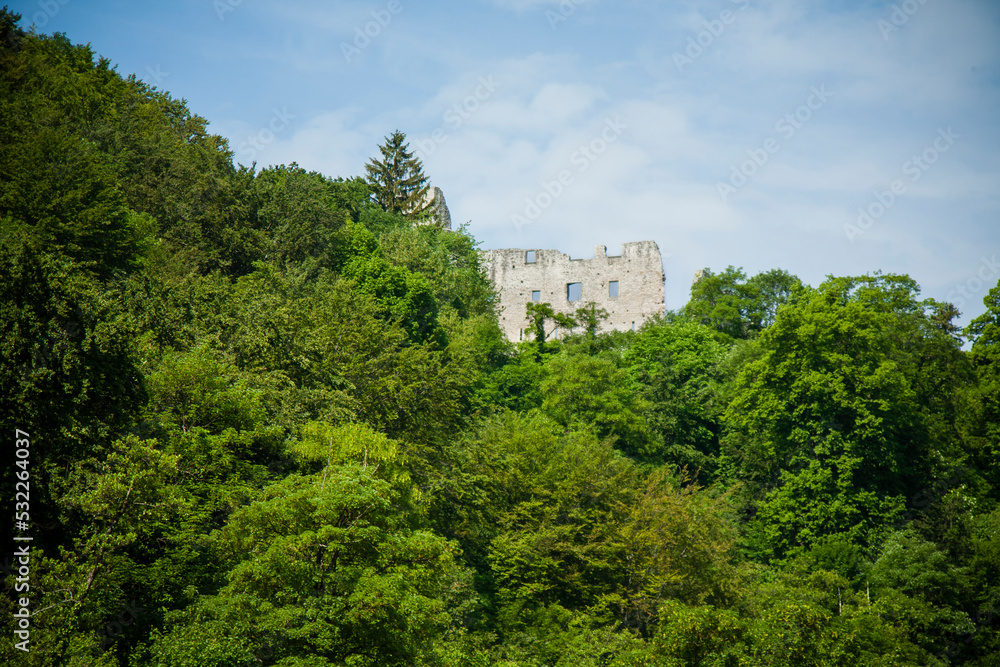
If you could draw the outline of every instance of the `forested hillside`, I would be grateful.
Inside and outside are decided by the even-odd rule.
[[[494,294],[470,234],[416,223],[363,176],[332,177],[292,166],[235,167],[230,146],[184,103],[138,80],[65,37],[28,34],[6,8],[0,15],[0,416],[3,427],[3,522],[30,540],[30,576],[20,578],[19,542],[5,541],[0,660],[3,664],[145,667],[605,666],[1000,665],[1000,284],[986,297],[987,312],[962,332],[954,306],[921,298],[917,283],[903,274],[832,277],[814,289],[780,269],[748,277],[738,268],[704,272],[685,307],[632,332],[597,334],[600,311],[581,311],[564,339],[506,343],[497,324]],[[15,525],[15,494],[30,484],[30,520]],[[552,329],[551,312],[540,306],[531,313],[544,332]],[[28,643],[18,636],[25,597],[30,614]]]

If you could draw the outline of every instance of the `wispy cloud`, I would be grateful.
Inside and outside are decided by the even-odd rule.
[[[176,13],[163,13],[96,0],[86,13],[71,2],[46,26],[89,42],[127,71],[144,72],[152,63],[171,75],[166,85],[229,137],[234,147],[268,126],[274,108],[287,109],[297,117],[257,154],[258,164],[295,162],[334,176],[358,175],[384,136],[399,127],[415,145],[424,141],[426,172],[446,193],[455,220],[466,222],[485,246],[557,247],[576,255],[588,255],[596,245],[652,238],[667,252],[668,305],[682,304],[696,269],[736,264],[752,272],[780,266],[815,284],[825,276],[881,269],[910,272],[930,296],[943,298],[980,263],[981,249],[1000,245],[995,219],[1000,208],[1000,130],[994,121],[1000,104],[1000,6],[985,0],[927,0],[887,37],[879,24],[899,2],[802,3],[791,0],[571,2],[573,10],[555,31],[545,17],[569,0],[493,0],[432,6],[400,0],[402,9],[355,59],[347,62],[340,48],[388,7],[385,0],[244,2],[221,23],[203,3],[187,0]],[[850,244],[842,228],[900,175],[903,163],[949,125],[963,135],[864,235]],[[779,143],[735,195],[721,201],[716,185],[760,151],[771,138]],[[834,95],[789,137],[776,125],[822,85]],[[530,224],[515,228],[510,217],[540,198],[547,205]],[[609,118],[628,127],[602,146],[599,140]],[[686,52],[692,41],[702,49],[691,64],[678,68],[675,55]],[[147,44],[122,38],[137,31],[161,36]],[[601,152],[592,160],[579,151],[593,143]]]

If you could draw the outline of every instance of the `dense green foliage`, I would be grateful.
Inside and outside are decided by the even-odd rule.
[[[1000,284],[986,297],[987,312],[960,333],[952,305],[919,299],[918,285],[904,275],[832,278],[813,289],[778,269],[747,279],[740,269],[703,273],[683,311],[650,321],[637,332],[600,332],[601,310],[585,306],[570,319],[545,304],[529,304],[535,339],[517,345],[504,341],[474,238],[408,220],[413,204],[388,204],[365,178],[332,179],[290,164],[260,170],[234,166],[230,150],[185,104],[116,71],[64,37],[25,34],[7,10],[0,17],[0,411],[5,428],[4,517],[14,514],[15,472],[31,473],[30,652],[14,647],[17,565],[5,553],[2,664],[122,666],[544,666],[999,665],[1000,630]],[[13,429],[31,433],[31,465],[15,463]]]

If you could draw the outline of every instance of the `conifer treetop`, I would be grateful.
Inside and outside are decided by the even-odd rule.
[[[429,189],[427,185],[428,179],[423,173],[421,161],[413,156],[406,141],[405,134],[396,129],[379,147],[382,159],[372,158],[366,165],[366,179],[372,190],[373,199],[383,210],[415,220],[425,218],[430,212],[432,201],[428,195]]]

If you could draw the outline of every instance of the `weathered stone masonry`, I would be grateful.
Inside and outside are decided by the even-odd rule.
[[[621,256],[607,256],[605,246],[596,246],[594,259],[573,259],[568,255],[552,249],[509,249],[487,250],[483,252],[484,265],[500,296],[500,324],[509,340],[516,341],[530,338],[526,316],[526,303],[533,300],[550,304],[554,311],[571,315],[579,308],[593,302],[610,313],[601,330],[635,330],[647,319],[657,314],[663,314],[665,306],[664,275],[661,256],[657,244],[651,240],[623,244]]]

